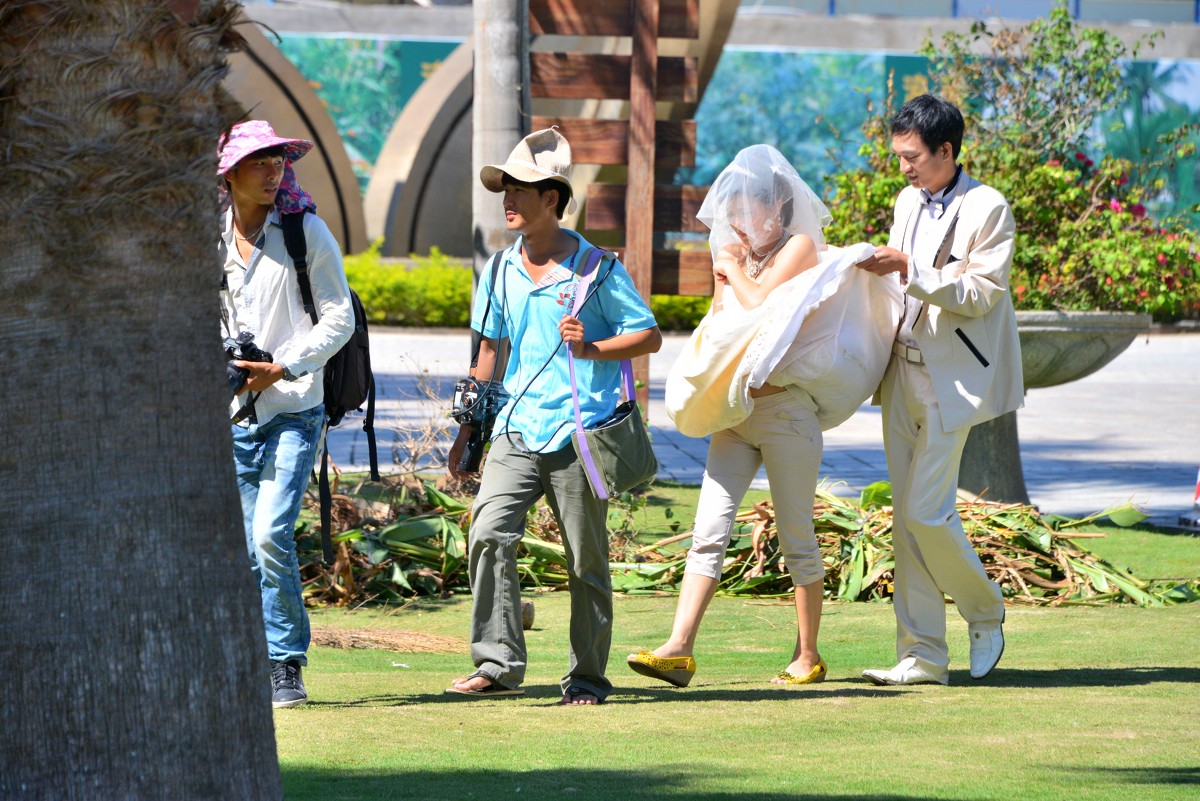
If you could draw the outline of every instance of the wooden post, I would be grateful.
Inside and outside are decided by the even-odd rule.
[[[711,262],[706,252],[654,251],[656,232],[693,230],[697,191],[694,187],[656,187],[657,172],[695,163],[695,123],[689,120],[657,120],[657,102],[696,103],[699,98],[698,62],[695,56],[658,58],[658,37],[698,39],[700,27],[699,0],[530,0],[531,30],[537,34],[590,37],[613,36],[631,39],[631,54],[541,51],[530,54],[531,97],[554,100],[629,100],[629,120],[535,116],[534,129],[558,123],[571,144],[576,164],[627,165],[626,184],[592,184],[588,189],[584,230],[622,232],[625,246],[617,248],[639,292],[648,299],[651,292],[709,294],[712,289]],[[634,375],[643,386],[636,396],[645,409],[648,403],[648,356],[634,360]]]
[[[633,25],[630,97],[627,194],[626,201],[626,243],[623,261],[639,291],[649,299],[653,253],[657,77],[658,53],[659,0],[633,0]],[[648,409],[648,356],[634,360],[635,379],[642,385],[637,394],[642,409]]]

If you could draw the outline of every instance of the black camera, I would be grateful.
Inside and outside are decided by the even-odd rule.
[[[473,426],[471,434],[465,446],[457,468],[458,472],[477,472],[500,410],[509,397],[499,382],[482,382],[470,377],[459,379],[455,386],[451,417],[460,424]]]
[[[249,377],[249,370],[238,367],[233,362],[237,360],[251,362],[270,363],[274,361],[271,353],[261,350],[254,342],[254,335],[247,330],[239,334],[236,339],[226,337],[223,341],[223,345],[227,359],[226,371],[230,386],[231,394],[236,395],[242,389]]]

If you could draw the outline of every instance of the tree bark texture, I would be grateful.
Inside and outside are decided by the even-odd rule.
[[[217,99],[237,5],[223,0],[4,0],[0,8],[0,356],[7,367],[0,430],[0,530],[8,566],[0,611],[0,799],[271,799],[281,797],[259,596],[249,568],[233,471],[219,336],[216,167],[216,137],[225,124]]]

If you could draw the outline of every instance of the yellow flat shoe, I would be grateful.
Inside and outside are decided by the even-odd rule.
[[[818,663],[814,667],[807,675],[801,676],[797,676],[785,671],[778,673],[776,677],[782,684],[791,685],[809,684],[818,683],[824,681],[827,675],[827,666],[823,659],[819,659]]]
[[[679,657],[659,657],[650,652],[640,651],[627,657],[627,663],[632,670],[641,675],[664,681],[678,687],[685,687],[689,684],[697,669],[697,664],[693,656]]]

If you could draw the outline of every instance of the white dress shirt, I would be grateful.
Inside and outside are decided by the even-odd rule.
[[[954,178],[948,186],[933,195],[922,189],[924,202],[917,212],[908,251],[910,276],[920,269],[934,269],[935,258],[953,219],[945,213],[951,204],[961,176],[961,165]],[[906,293],[904,314],[897,336],[897,341],[912,348],[919,347],[912,333],[913,327],[923,310],[924,302]]]
[[[305,411],[323,402],[323,365],[348,341],[354,330],[354,318],[339,245],[325,224],[316,214],[304,214],[304,232],[307,244],[308,273],[319,320],[315,327],[304,309],[294,268],[286,249],[278,210],[272,210],[247,265],[239,254],[232,227],[232,210],[224,214],[222,233],[226,255],[223,271],[229,290],[220,294],[229,324],[224,324],[225,336],[234,337],[244,331],[252,332],[257,346],[273,355],[273,360],[299,378],[293,381],[280,380],[261,393],[255,402],[255,417],[261,426],[278,414]],[[230,412],[233,416],[250,397],[249,391],[233,399]]]

